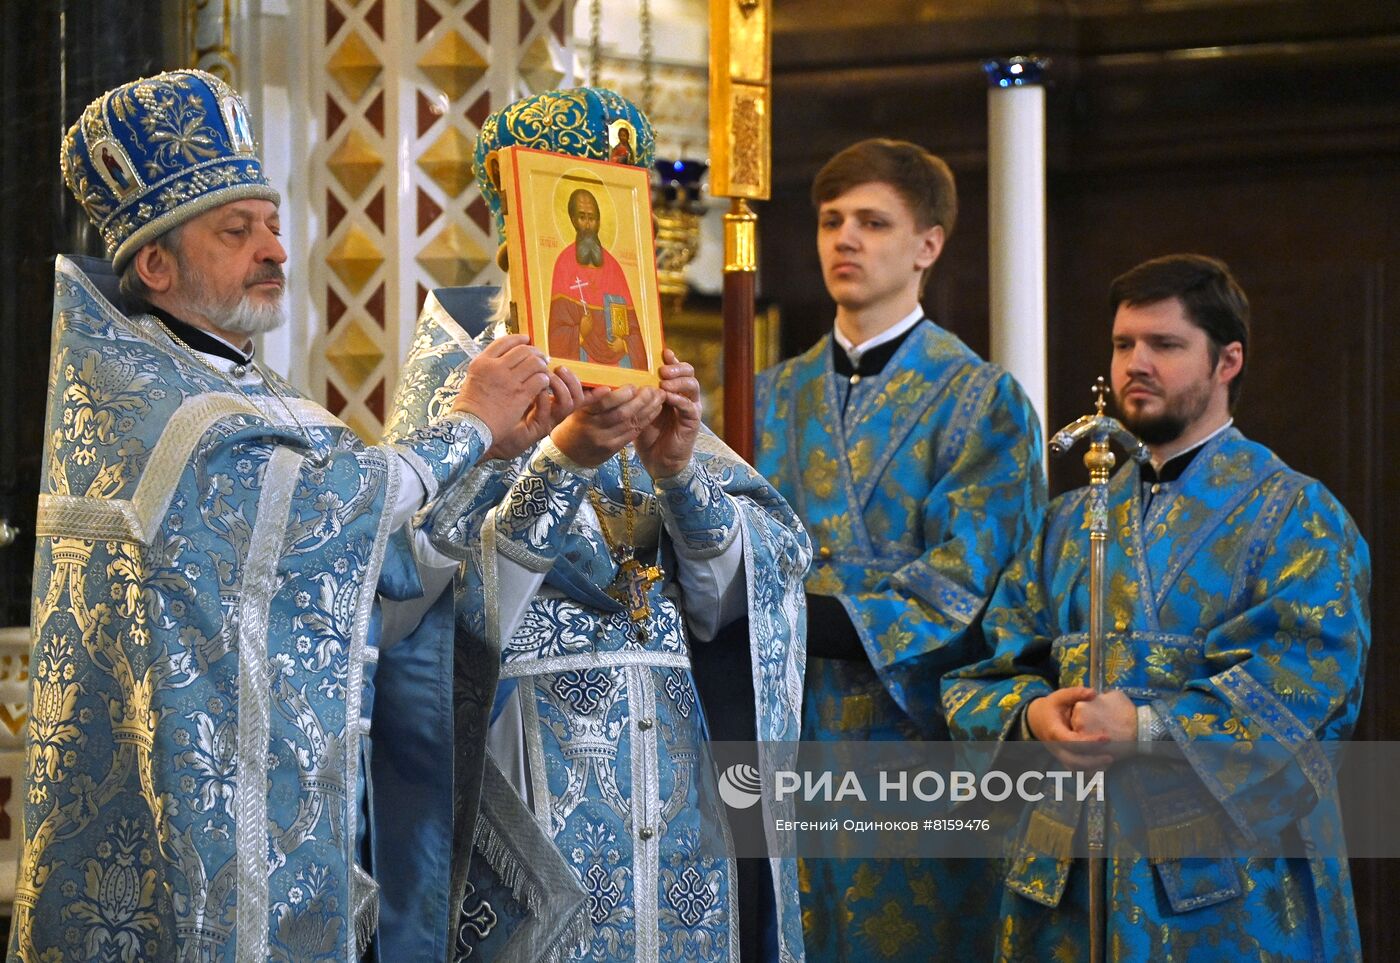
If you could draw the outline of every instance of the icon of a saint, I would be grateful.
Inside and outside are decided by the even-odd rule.
[[[619,125],[615,133],[616,141],[611,150],[609,159],[613,162],[634,165],[636,163],[631,140],[631,129],[624,125]]]
[[[570,194],[567,210],[576,235],[575,242],[561,251],[556,259],[552,276],[548,330],[549,351],[552,357],[579,360],[643,371],[650,370],[634,301],[620,263],[604,247],[599,236],[601,221],[599,201],[590,190],[581,188]]]
[[[246,114],[240,101],[233,97],[227,97],[219,102],[232,148],[239,153],[253,153],[256,149]]]
[[[108,144],[104,143],[99,146],[99,158],[110,182],[119,197],[124,197],[132,191],[135,186],[134,182],[121,162]]]

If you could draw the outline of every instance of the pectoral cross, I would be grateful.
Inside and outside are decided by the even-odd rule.
[[[606,593],[624,607],[632,620],[639,622],[648,619],[651,613],[648,598],[649,589],[662,578],[664,573],[660,567],[655,565],[645,566],[635,558],[628,558],[619,565],[618,572]]]
[[[581,277],[576,276],[575,282],[570,289],[575,290],[578,295],[578,300],[582,303],[586,305],[586,301],[584,297],[583,289],[590,285],[589,283],[582,280]]]

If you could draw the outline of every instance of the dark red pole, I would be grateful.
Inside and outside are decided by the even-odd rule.
[[[735,198],[730,212],[725,215],[725,261],[723,295],[723,382],[725,442],[741,457],[752,464],[754,444],[754,331],[756,276],[756,215],[742,198]]]

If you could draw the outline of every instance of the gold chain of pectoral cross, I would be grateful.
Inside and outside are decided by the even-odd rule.
[[[317,448],[309,432],[269,375],[254,359],[250,358],[248,364],[258,375],[263,383],[282,406],[300,434],[309,453],[308,460],[318,466],[326,465],[328,456]],[[228,385],[235,395],[246,395],[227,374],[207,360],[203,353],[188,344],[157,316],[149,315],[152,321],[176,344],[183,349],[195,361]]]
[[[644,566],[635,556],[636,507],[633,496],[629,451],[625,446],[619,454],[624,530],[624,539],[615,543],[609,533],[604,517],[601,492],[596,488],[589,488],[589,495],[599,519],[599,526],[610,553],[618,566],[618,571],[606,593],[623,606],[632,620],[639,622],[646,620],[651,613],[648,597],[649,589],[664,577],[662,569],[656,565]]]

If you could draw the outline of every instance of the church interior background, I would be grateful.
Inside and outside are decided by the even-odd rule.
[[[1385,510],[1400,494],[1400,407],[1388,382],[1400,310],[1400,7],[1391,0],[772,0],[772,200],[759,205],[759,363],[803,351],[828,328],[833,313],[818,272],[808,186],[824,159],[861,136],[913,139],[947,159],[958,177],[962,216],[923,302],[930,315],[985,356],[989,346],[987,57],[1046,56],[1048,419],[1056,427],[1086,410],[1089,384],[1107,368],[1108,280],[1142,259],[1186,249],[1223,257],[1252,299],[1255,342],[1239,425],[1339,495],[1372,547],[1374,636],[1358,739],[1400,738],[1400,662],[1384,640],[1400,620],[1397,518]],[[649,105],[661,158],[707,160],[708,4],[701,0],[38,0],[0,5],[0,465],[0,627],[0,677],[0,901],[11,896],[27,683],[27,628],[55,253],[100,253],[99,241],[59,179],[58,139],[90,99],[114,84],[171,67],[197,65],[227,76],[248,100],[270,177],[282,193],[292,323],[262,340],[261,355],[367,438],[378,436],[418,309],[431,288],[496,281],[489,215],[473,184],[469,152],[485,115],[519,95],[592,78]],[[700,216],[685,294],[667,299],[668,339],[708,372],[707,413],[718,414],[722,201],[687,203]],[[1400,959],[1400,927],[1385,898],[1400,882],[1391,861],[1353,860],[1359,916],[1368,959]],[[1052,491],[1083,483],[1074,463],[1052,464]]]

